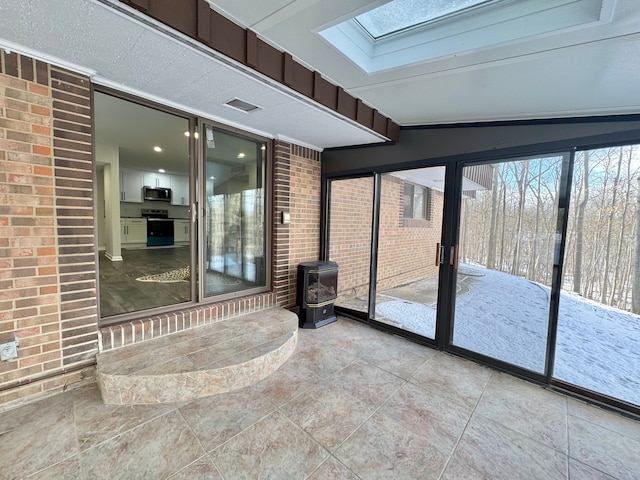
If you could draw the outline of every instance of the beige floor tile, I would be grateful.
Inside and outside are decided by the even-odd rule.
[[[397,391],[385,405],[380,409],[381,413],[396,421],[415,433],[425,437],[445,455],[450,455],[462,434],[471,416],[472,409],[453,403],[437,394],[422,389],[408,382]]]
[[[23,406],[0,414],[0,474],[9,479],[25,477],[78,454],[78,444],[75,432],[72,395],[57,395],[33,404]]]
[[[632,438],[614,431],[570,415],[569,420],[569,447],[570,457],[609,475],[621,480],[640,479],[640,438]]]
[[[364,480],[375,479],[412,480],[417,479],[426,480],[439,478],[446,463],[446,457],[422,436],[417,435],[400,424],[381,414],[375,414],[335,452],[335,456],[351,470]]]
[[[426,361],[409,381],[428,391],[434,391],[460,405],[471,408],[476,405],[492,373],[489,369],[465,360],[441,353],[439,353]]]
[[[584,464],[573,459],[569,459],[569,471],[571,480],[616,480],[615,478]]]
[[[302,393],[314,387],[322,381],[319,376],[305,367],[301,362],[295,363],[288,361],[264,380],[251,387],[251,390],[266,398],[278,407],[286,403]]]
[[[329,453],[309,436],[294,424],[282,414],[276,412],[246,430],[212,452],[211,456],[217,468],[226,480],[262,478],[267,479],[302,479],[309,475],[328,457]]]
[[[244,389],[237,392],[211,396],[198,399],[180,407],[180,411],[193,432],[208,453],[220,445],[274,411],[275,407],[266,398],[256,395],[249,389]]]
[[[420,353],[402,348],[397,345],[387,344],[381,341],[375,343],[365,345],[362,352],[359,356],[364,360],[397,376],[406,380],[412,377],[428,358],[436,354],[436,351],[425,347],[420,347],[424,350]]]
[[[223,478],[218,471],[208,455],[206,455],[177,473],[171,476],[168,480],[223,480]]]
[[[296,350],[289,360],[294,365],[300,365],[318,376],[327,377],[332,375],[354,361],[356,357],[346,350],[329,345],[303,339],[299,342]]]
[[[490,476],[486,475],[479,471],[472,468],[458,456],[454,456],[450,460],[440,480],[493,480]]]
[[[372,407],[368,406],[340,388],[328,383],[323,383],[304,393],[282,407],[280,411],[327,449],[332,451],[346,440],[368,417],[373,411]]]
[[[454,453],[454,458],[458,458],[471,468],[492,479],[499,480],[527,479],[536,480],[558,480],[567,479],[567,457],[559,452],[479,415],[474,414]]]
[[[85,450],[139,425],[167,413],[175,408],[173,404],[155,405],[105,405],[102,401],[99,390],[95,384],[91,386],[84,387],[73,392],[75,415],[75,422],[80,451]]]
[[[85,451],[81,455],[81,463],[84,478],[95,480],[102,479],[121,479],[126,480],[136,478],[165,478],[192,463],[205,453],[178,411],[172,411],[165,415],[137,427]]]
[[[509,382],[509,388],[505,388],[503,384],[493,382],[494,375],[487,386],[474,412],[490,419],[541,443],[552,447],[564,454],[568,454],[567,431],[567,415],[566,400],[555,393],[547,391],[539,387],[519,381]],[[497,377],[506,377],[498,373]]]
[[[306,480],[358,480],[359,478],[345,466],[332,456],[330,456],[320,467]]]
[[[371,407],[376,408],[380,406],[404,384],[404,380],[382,369],[368,363],[362,360],[357,360],[339,371],[329,379],[332,384],[341,388]]]
[[[597,406],[588,404],[582,401],[568,398],[568,408],[569,414],[595,424],[617,432],[633,439],[640,439],[640,419],[633,419],[615,412],[609,411]]]
[[[83,479],[80,465],[79,456],[76,455],[37,473],[28,477],[28,480],[79,480]]]

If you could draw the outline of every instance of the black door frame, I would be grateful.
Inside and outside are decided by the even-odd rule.
[[[515,149],[509,152],[486,152],[449,158],[389,165],[371,172],[353,172],[347,175],[323,175],[321,189],[322,198],[321,211],[321,259],[328,259],[329,241],[328,242],[330,185],[333,180],[374,176],[374,203],[372,228],[376,228],[372,233],[369,303],[369,311],[364,315],[360,312],[345,311],[337,307],[338,313],[366,323],[377,329],[401,336],[418,343],[474,361],[568,395],[597,404],[604,408],[636,418],[640,415],[640,407],[557,379],[553,377],[561,284],[575,155],[578,151],[639,143],[626,139],[618,141],[612,134],[607,141],[580,147],[570,147],[565,144],[544,148],[531,148]],[[460,214],[460,197],[462,193],[462,171],[464,166],[500,162],[518,159],[541,157],[547,155],[563,155],[563,160],[558,195],[558,207],[556,232],[559,236],[555,245],[544,374],[539,374],[506,362],[452,345],[454,323],[456,270],[453,265],[453,247],[458,241]],[[377,230],[379,223],[381,174],[390,172],[432,166],[445,166],[445,185],[441,242],[445,246],[443,262],[440,266],[435,340],[372,319],[369,313],[375,306],[375,276],[377,268]]]

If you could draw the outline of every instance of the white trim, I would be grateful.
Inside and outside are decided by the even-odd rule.
[[[460,54],[480,51],[511,43],[546,37],[590,27],[612,21],[617,0],[524,0],[510,3],[504,0],[499,2],[480,5],[476,8],[378,38],[373,39],[354,18],[317,32],[326,41],[367,74],[373,74]]]
[[[33,58],[58,67],[64,68],[73,72],[87,76],[92,78],[96,73],[96,71],[64,60],[57,57],[40,52],[4,39],[0,39],[0,49],[3,49],[9,53],[13,52]]]
[[[299,146],[309,148],[313,150],[321,152],[324,150],[323,147],[318,147],[318,146],[302,142],[295,140],[283,135],[278,135],[274,138],[277,140],[283,141],[285,142],[292,143]]]

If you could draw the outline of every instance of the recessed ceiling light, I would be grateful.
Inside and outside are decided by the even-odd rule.
[[[238,152],[237,158],[244,158],[245,156],[245,154],[241,152],[239,154]]]
[[[188,137],[190,136],[190,132],[189,131],[185,131],[184,134],[184,136]]]
[[[160,173],[164,173],[166,172],[165,169],[160,168],[159,170],[158,168],[158,172]]]
[[[259,109],[260,107],[245,101],[236,98],[224,104],[228,106],[240,110],[244,112],[250,112]]]
[[[154,146],[153,149],[156,152],[162,152],[162,148],[158,146]]]

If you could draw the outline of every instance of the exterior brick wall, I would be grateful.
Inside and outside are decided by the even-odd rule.
[[[67,342],[77,337],[77,332],[66,323],[64,300],[72,282],[64,266],[77,264],[77,255],[65,251],[64,216],[78,217],[78,197],[87,204],[85,225],[91,227],[93,223],[91,181],[86,188],[68,192],[61,190],[60,180],[70,148],[80,148],[65,144],[65,134],[56,126],[57,112],[90,100],[87,78],[73,76],[75,82],[85,82],[84,93],[73,99],[61,99],[58,94],[65,84],[59,77],[70,74],[28,57],[2,51],[0,58],[0,342],[19,341],[18,358],[0,363],[0,404],[63,386],[68,382],[77,381],[86,375],[82,368],[93,361],[97,347],[97,321],[95,314],[84,319],[82,326],[86,340],[78,352],[71,354],[67,349]],[[82,143],[89,161],[85,169],[91,178],[91,145],[89,108],[83,121],[90,131]],[[89,288],[94,290],[92,302],[95,308],[95,260],[88,274]],[[93,229],[83,243],[90,254],[93,250]],[[72,207],[66,215],[64,207]]]
[[[374,186],[373,177],[337,180],[331,182],[329,232],[329,259],[336,262],[339,266],[338,283],[338,296],[337,303],[356,297],[367,296],[369,288],[372,216]]]
[[[382,182],[381,192],[380,230],[379,235],[377,285],[378,291],[396,287],[421,279],[438,275],[438,269],[435,265],[436,251],[436,244],[440,242],[442,223],[443,193],[431,190],[430,220],[403,219],[403,196],[404,182],[396,177],[385,175]]]
[[[435,265],[436,245],[441,236],[443,197],[441,192],[431,191],[430,220],[403,219],[403,180],[385,174],[382,179],[381,192],[381,204],[377,267],[377,291],[385,290],[438,274],[438,269]],[[329,229],[329,257],[339,264],[338,303],[357,297],[367,297],[369,288],[373,194],[374,183],[372,177],[332,181]]]
[[[278,304],[290,308],[296,305],[296,288],[297,266],[301,262],[318,260],[320,243],[320,201],[321,175],[320,152],[308,148],[276,141],[276,150],[274,170],[274,254],[274,286]],[[282,212],[288,212],[290,216],[290,224],[281,224]]]
[[[320,152],[279,141],[275,142],[273,185],[272,291],[219,303],[195,306],[161,315],[155,315],[100,328],[97,313],[93,153],[91,84],[87,77],[26,57],[0,51],[0,342],[19,340],[18,359],[0,362],[0,408],[92,378],[96,353],[274,306],[295,306],[296,265],[302,261],[318,259],[320,218]],[[281,212],[291,213],[291,224],[281,224]]]

